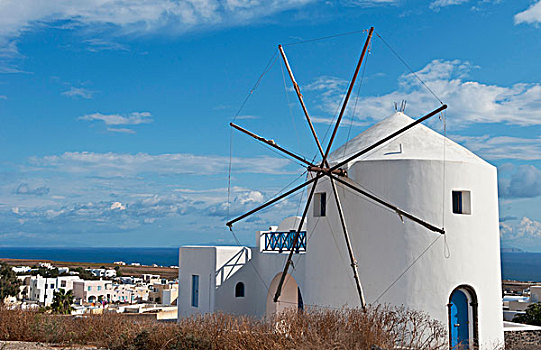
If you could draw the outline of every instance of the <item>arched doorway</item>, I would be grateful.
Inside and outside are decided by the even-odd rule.
[[[478,317],[477,319],[478,309],[477,296],[472,286],[462,285],[453,290],[450,295],[448,304],[449,338],[450,348],[456,350],[477,349],[478,343]]]
[[[300,290],[294,278],[289,274],[287,274],[284,280],[279,301],[275,303],[273,299],[276,292],[281,275],[279,272],[272,280],[267,294],[266,311],[266,317],[270,317],[274,314],[282,312],[289,308],[297,308],[301,307],[299,301],[300,299],[302,304],[302,297],[300,297]]]

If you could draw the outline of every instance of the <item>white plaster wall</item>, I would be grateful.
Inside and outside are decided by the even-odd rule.
[[[178,314],[179,318],[197,314],[213,312],[214,308],[215,273],[216,269],[216,251],[215,247],[181,247],[179,254],[179,287]],[[192,275],[199,275],[199,304],[197,308],[191,306],[192,282]]]
[[[217,281],[215,273],[233,258],[238,253],[246,247],[234,246],[189,246],[187,247],[181,247],[179,253],[179,296],[178,300],[179,318],[196,314],[215,312],[215,295],[216,287],[220,285]],[[192,275],[199,275],[199,303],[198,307],[191,306],[192,283]],[[240,265],[235,267],[226,269],[226,274],[230,274],[234,275],[241,267]],[[249,251],[248,258],[251,258],[251,251]]]
[[[479,338],[481,345],[490,346],[503,340],[500,284],[501,280],[499,246],[497,183],[496,169],[487,163],[445,162],[445,190],[443,186],[443,162],[435,160],[417,160],[405,159],[364,161],[356,163],[349,170],[349,176],[371,192],[403,209],[439,227],[445,226],[446,235],[439,238],[420,260],[378,300],[379,295],[440,235],[406,219],[402,224],[398,215],[359,197],[348,190],[339,190],[356,257],[359,262],[359,272],[368,303],[391,303],[425,311],[448,327],[447,306],[450,294],[455,287],[466,283],[475,289],[479,302]],[[312,235],[306,257],[306,273],[303,290],[306,304],[328,305],[338,307],[345,305],[359,306],[348,256],[330,187],[327,181],[321,181],[317,192],[326,190],[328,201],[328,217],[313,218],[311,209],[307,229]],[[471,190],[472,215],[458,215],[451,212],[451,190]]]
[[[258,248],[252,248],[252,259],[219,287],[216,291],[216,311],[222,311],[228,313],[248,315],[260,318],[265,317],[266,311],[267,299],[272,280],[283,271],[287,257],[287,253],[278,254],[276,253],[260,253]],[[295,269],[290,269],[290,275],[294,278],[302,292],[302,282],[304,278],[304,254],[295,254],[293,258]],[[238,282],[243,282],[245,285],[245,298],[235,298],[235,287]],[[274,295],[275,289],[269,294]]]

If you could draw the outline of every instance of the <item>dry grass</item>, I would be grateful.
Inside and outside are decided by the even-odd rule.
[[[360,349],[364,350],[401,348],[434,350],[446,348],[446,333],[441,325],[422,313],[401,308],[382,307],[370,309],[367,313],[354,309],[332,310],[309,310],[303,313],[289,312],[280,315],[268,322],[256,320],[251,318],[219,314],[214,314],[184,319],[178,324],[146,321],[137,321],[121,315],[113,314],[98,315],[81,318],[66,316],[57,316],[29,311],[0,309],[0,340],[15,340],[51,343],[93,345],[114,350],[126,349],[131,350],[161,349],[166,350],[189,349]]]

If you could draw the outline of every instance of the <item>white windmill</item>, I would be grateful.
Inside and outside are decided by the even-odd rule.
[[[374,29],[370,29],[327,146],[323,148],[315,131],[301,93],[281,45],[279,49],[321,158],[317,165],[273,142],[232,123],[232,127],[305,164],[309,173],[307,181],[240,216],[227,222],[229,226],[307,187],[309,194],[289,250],[289,254],[274,294],[274,302],[279,302],[283,286],[291,266],[292,258],[298,248],[303,224],[314,237],[308,244],[304,267],[303,298],[307,304],[339,306],[344,305],[366,307],[368,303],[389,303],[423,310],[449,326],[450,346],[461,344],[469,348],[488,347],[503,341],[500,288],[501,275],[500,268],[497,190],[497,176],[495,168],[464,148],[420,124],[448,108],[444,104],[416,120],[406,117],[403,109],[364,132],[334,152],[330,152],[372,37]],[[347,255],[352,274],[347,273],[341,262],[341,254],[329,253],[331,239],[328,230],[334,228],[342,232],[345,244],[340,250]],[[330,226],[317,225],[318,220],[326,220]],[[354,289],[350,287],[353,275]]]

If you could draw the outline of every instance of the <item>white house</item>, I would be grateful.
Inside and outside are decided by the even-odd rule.
[[[16,274],[20,274],[24,273],[29,272],[32,270],[31,267],[27,266],[13,266],[12,269]]]
[[[99,302],[104,301],[110,302],[112,298],[113,294],[113,285],[111,281],[103,280],[81,280],[73,282],[73,294],[75,298],[83,303],[95,303]]]
[[[391,141],[344,166],[348,176],[345,180],[444,230],[445,236],[434,232],[378,205],[341,185],[338,190],[354,253],[358,261],[360,278],[368,304],[387,303],[424,311],[448,327],[451,347],[460,342],[472,348],[493,349],[495,344],[503,344],[503,333],[497,185],[497,172],[495,168],[466,149],[423,125],[417,125]],[[288,252],[278,250],[291,238],[290,231],[296,229],[296,218],[289,218],[267,231],[257,232],[257,247],[210,247],[192,246],[180,248],[180,284],[178,308],[179,317],[200,313],[219,311],[258,316],[264,316],[288,307],[307,305],[356,307],[360,305],[332,191],[327,177],[318,182],[303,233],[303,246],[294,257],[294,266],[287,278],[278,303],[272,301]],[[362,133],[332,153],[329,158],[332,166],[414,121],[402,113],[396,113]]]
[[[63,289],[65,292],[73,290],[73,285],[75,281],[80,281],[79,276],[61,276],[54,278],[47,278],[37,275],[30,278],[27,298],[32,301],[36,301],[46,306],[50,305],[53,302],[54,292]]]
[[[112,278],[116,277],[117,273],[116,270],[112,269],[108,269],[96,268],[94,269],[86,269],[86,271],[88,271],[94,275],[94,276],[99,277]]]

